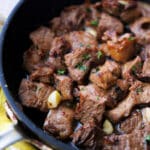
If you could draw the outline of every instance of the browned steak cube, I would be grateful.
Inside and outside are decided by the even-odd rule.
[[[122,70],[122,77],[130,83],[131,83],[135,80],[136,80],[135,76],[137,76],[141,73],[142,67],[142,62],[140,57],[138,55],[136,58],[130,61],[129,61],[123,65]]]
[[[31,81],[39,81],[45,83],[51,83],[51,80],[53,76],[53,70],[49,67],[44,66],[46,67],[41,67],[34,71],[29,77]]]
[[[19,94],[22,104],[27,107],[30,107],[38,109],[41,111],[47,112],[48,110],[48,106],[47,104],[48,98],[51,93],[54,89],[51,87],[45,84],[41,83],[31,82],[30,80],[24,79],[23,79],[20,86],[19,90]]]
[[[54,76],[55,80],[56,88],[59,92],[60,90],[60,92],[62,96],[63,100],[72,100],[73,98],[72,92],[73,90],[73,82],[71,78],[67,76],[63,75],[56,75]]]
[[[76,119],[81,121],[81,123],[84,123],[94,118],[99,123],[101,121],[105,108],[106,97],[104,97],[104,93],[103,90],[99,89],[96,85],[90,84],[91,85],[84,86],[80,86],[80,101],[77,105],[75,112],[75,117]]]
[[[124,134],[127,133],[125,134],[131,133],[136,130],[142,129],[143,127],[143,123],[142,125],[143,121],[142,114],[140,111],[135,111],[130,115],[132,116],[130,116],[120,123],[119,126],[118,130],[119,132]]]
[[[106,89],[110,88],[112,86],[116,83],[117,80],[120,75],[121,70],[119,64],[117,64],[117,63],[113,61],[107,60],[103,66],[99,66],[96,71],[96,69],[93,69],[90,76],[90,80],[95,84],[101,88]]]
[[[62,139],[70,138],[68,137],[72,134],[73,130],[73,125],[74,113],[73,109],[69,108],[66,106],[60,105],[59,107],[55,109],[51,109],[47,116],[45,121],[44,123],[44,127],[45,131],[49,132],[49,133],[54,135],[58,138],[64,140]]]
[[[80,49],[90,48],[90,49],[94,51],[97,50],[98,43],[97,42],[96,37],[95,37],[91,34],[87,32],[81,31],[75,31],[73,32],[72,32],[68,35],[66,37],[70,43],[71,46],[73,50]]]
[[[75,143],[75,144],[83,149],[90,150],[100,149],[101,143],[100,141],[103,135],[102,131],[100,129],[96,124],[94,120],[92,120],[94,119],[90,120],[81,127],[74,132],[72,138],[73,136],[73,143]]]
[[[124,29],[123,25],[120,20],[114,17],[109,15],[110,14],[104,13],[102,13],[101,16],[99,23],[97,33],[98,31],[98,39],[101,39],[103,35],[104,32],[109,30],[110,31],[114,31],[118,34],[119,34],[123,33]]]
[[[28,49],[30,50],[25,51],[24,55],[23,56],[24,66],[26,70],[30,73],[42,66],[43,66],[43,63],[44,65],[42,58],[43,60],[41,53],[40,54],[40,50],[37,49],[33,46],[32,46]]]
[[[51,45],[51,41],[53,40],[54,34],[49,28],[43,26],[39,28],[30,34],[30,38],[35,46],[37,46],[39,49],[44,50],[49,50]]]
[[[141,130],[137,130],[129,134],[118,135],[114,134],[113,135],[104,137],[104,141],[103,143],[104,145],[103,150],[149,150],[149,145],[146,140],[146,137],[150,135],[150,129],[148,125],[147,127]]]
[[[133,108],[138,105],[143,104],[149,104],[150,102],[150,84],[146,83],[143,83],[139,81],[135,82],[130,88],[130,92],[128,96],[122,101],[118,104],[118,106],[113,109],[109,111],[108,112],[108,116],[112,121],[117,122],[121,119],[125,117],[128,117],[130,114]]]
[[[60,37],[55,37],[52,42],[50,52],[49,51],[50,56],[57,57],[58,56],[62,56],[68,52],[69,52],[71,48],[69,42],[64,38],[66,37],[62,36]]]

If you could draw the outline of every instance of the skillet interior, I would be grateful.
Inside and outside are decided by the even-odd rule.
[[[19,100],[18,96],[18,89],[21,79],[26,76],[26,72],[23,70],[22,65],[22,57],[24,52],[30,45],[31,44],[29,39],[28,38],[29,33],[42,24],[46,25],[45,23],[49,20],[55,16],[59,15],[59,12],[66,6],[74,4],[79,4],[85,2],[82,0],[66,0],[62,1],[50,0],[45,0],[44,2],[41,0],[34,0],[30,1],[26,0],[25,2],[21,1],[16,8],[10,17],[3,31],[1,39],[1,49],[0,53],[1,59],[0,58],[1,63],[0,72],[1,80],[3,88],[6,94],[8,100],[10,104],[13,108],[15,112],[19,119],[33,131],[37,135],[50,146],[52,143],[55,148],[64,149],[75,149],[72,147],[67,147],[67,146],[60,143],[56,140],[55,140],[45,133],[40,129],[35,127],[42,127],[42,122],[40,122],[42,115],[41,117],[40,113],[37,115],[38,112],[33,110],[34,109],[29,109],[25,110],[25,116],[21,113],[19,108],[15,105],[15,102]],[[32,120],[33,124],[25,117],[27,116]],[[7,88],[5,84],[7,84],[9,88]],[[150,2],[149,0],[146,2]]]

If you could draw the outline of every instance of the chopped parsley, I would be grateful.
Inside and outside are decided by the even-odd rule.
[[[146,141],[149,142],[150,142],[150,135],[147,135],[145,138]]]
[[[60,75],[64,75],[66,71],[65,69],[59,69],[58,71],[57,69],[57,74]]]
[[[137,89],[136,87],[136,93],[138,94],[142,92],[143,92],[143,88],[142,87],[138,87]]]
[[[83,87],[79,90],[84,91],[86,89]]]
[[[82,43],[80,43],[80,47],[83,47],[85,45]]]
[[[136,38],[132,37],[129,37],[128,40],[130,41],[132,41]]]
[[[90,23],[91,25],[97,27],[99,22],[97,21],[99,20],[92,20]]]
[[[83,60],[89,60],[91,57],[91,55],[89,54],[84,54],[83,56]]]
[[[81,63],[78,63],[75,68],[80,69],[78,70],[86,71],[87,69],[87,67]]]
[[[103,55],[101,51],[98,51],[97,56],[97,57],[99,60],[102,56]]]
[[[91,48],[91,45],[89,44],[85,47],[87,48]]]
[[[91,9],[90,8],[86,8],[86,10],[89,14],[91,11]]]
[[[98,96],[95,97],[97,98],[95,99],[100,100],[100,97]]]
[[[131,69],[133,74],[135,74],[140,70],[138,69],[142,67],[142,63],[140,61],[138,64],[133,66]]]

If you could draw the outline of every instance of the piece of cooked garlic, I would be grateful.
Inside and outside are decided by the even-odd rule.
[[[107,134],[112,134],[114,130],[113,127],[112,123],[108,120],[105,120],[103,124],[103,131]]]
[[[91,34],[95,37],[97,36],[97,33],[95,29],[94,31],[94,29],[90,27],[86,27],[85,30],[87,32]]]
[[[150,108],[146,107],[148,108],[143,108],[142,110],[143,122],[148,123],[150,123]]]
[[[56,90],[54,91],[49,95],[48,100],[48,107],[51,108],[55,108],[59,105],[61,101],[61,97],[60,93]]]
[[[128,5],[129,2],[125,0],[119,0],[118,2],[123,5]]]

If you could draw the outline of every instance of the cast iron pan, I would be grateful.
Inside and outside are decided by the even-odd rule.
[[[41,128],[43,123],[40,121],[43,116],[38,112],[32,109],[25,109],[23,113],[18,104],[19,100],[18,95],[18,89],[21,79],[26,76],[26,74],[22,67],[22,59],[24,51],[30,46],[31,42],[28,37],[29,33],[34,30],[39,26],[43,24],[44,26],[52,18],[59,15],[60,11],[66,6],[74,4],[80,4],[84,2],[84,0],[21,0],[15,8],[9,17],[4,27],[1,35],[0,44],[0,77],[1,85],[6,95],[8,101],[14,112],[20,121],[34,134],[41,140],[48,145],[56,149],[63,150],[75,150],[77,149],[73,144],[69,143],[64,143],[58,140],[44,132]],[[148,3],[150,0],[147,0]]]

